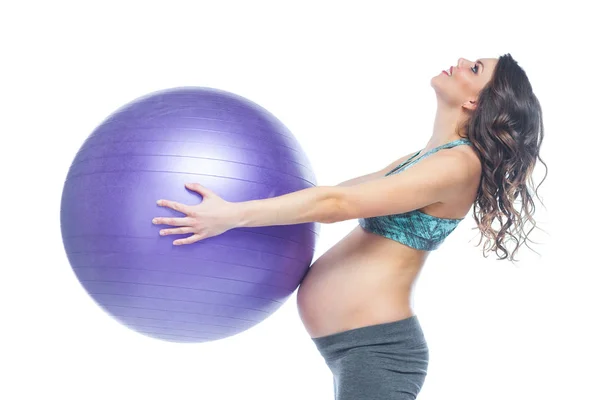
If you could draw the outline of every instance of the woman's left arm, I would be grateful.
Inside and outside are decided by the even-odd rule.
[[[207,188],[197,184],[189,184],[185,186],[198,193],[204,198],[199,205],[189,206],[166,200],[159,200],[158,204],[186,214],[185,218],[155,218],[152,223],[177,226],[180,228],[164,229],[160,231],[161,235],[193,233],[189,237],[176,240],[173,244],[187,244],[223,233],[228,230],[239,227],[254,227],[278,225],[288,225],[312,222],[330,223],[359,218],[363,218],[408,212],[438,202],[444,202],[462,195],[472,182],[477,171],[464,155],[448,152],[428,157],[400,173],[351,186],[318,186],[301,190],[272,198],[235,203],[226,201]]]
[[[274,225],[284,225],[311,222],[332,223],[347,220],[408,212],[438,202],[443,202],[462,194],[473,180],[473,175],[476,171],[472,164],[462,153],[454,152],[439,153],[422,160],[401,173],[373,179],[349,186],[319,186],[268,199],[237,203],[238,226],[252,227]]]
[[[242,227],[254,227],[278,225],[288,225],[312,222],[331,223],[340,220],[341,216],[338,207],[341,187],[327,186],[317,186],[271,198],[241,202],[228,202],[209,189],[196,183],[186,184],[188,189],[196,192],[202,196],[202,203],[191,206],[168,200],[157,200],[158,205],[170,208],[187,216],[179,218],[169,217],[156,217],[151,221],[156,225],[171,225],[175,228],[160,229],[160,235],[185,234],[193,234],[185,238],[174,240],[174,245],[190,244],[200,240],[221,234],[231,229]]]
[[[231,203],[233,212],[235,216],[235,227],[255,227],[281,225],[288,225],[312,222],[329,223],[338,222],[341,216],[339,212],[338,203],[339,193],[343,188],[332,186],[316,186],[272,198],[235,203]]]

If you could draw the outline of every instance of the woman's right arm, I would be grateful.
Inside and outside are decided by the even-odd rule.
[[[405,161],[417,152],[415,151],[393,162],[381,170],[365,175],[348,180],[340,183],[335,186],[351,186],[374,179],[382,177],[388,172]]]
[[[385,174],[381,172],[383,171],[377,171],[377,172],[365,175],[358,177],[342,182],[335,186],[351,186],[364,182],[380,177],[381,177]]]

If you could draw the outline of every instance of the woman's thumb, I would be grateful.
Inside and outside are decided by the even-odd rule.
[[[213,193],[210,190],[201,185],[197,183],[186,183],[186,188],[187,188],[194,191],[198,193],[204,197],[209,196]]]

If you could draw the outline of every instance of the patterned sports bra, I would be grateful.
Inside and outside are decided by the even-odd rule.
[[[413,210],[405,213],[359,219],[359,224],[363,229],[399,242],[419,250],[433,250],[438,248],[445,239],[458,225],[465,218],[455,219],[443,218],[435,217],[417,210]],[[421,156],[415,159],[421,152],[420,151],[385,175],[386,176],[400,172],[408,168],[416,163],[420,160],[429,156],[442,149],[454,147],[458,145],[465,144],[471,145],[471,143],[467,138],[462,138],[457,140],[447,143],[430,150]]]

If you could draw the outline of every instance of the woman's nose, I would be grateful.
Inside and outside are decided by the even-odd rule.
[[[468,60],[463,58],[459,58],[458,61],[458,65],[457,65],[459,68],[462,67],[463,64],[468,64],[471,62]]]

